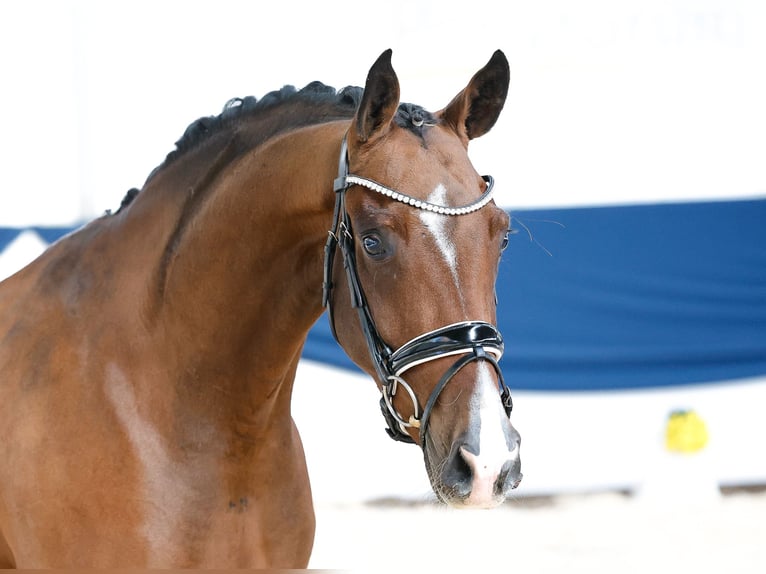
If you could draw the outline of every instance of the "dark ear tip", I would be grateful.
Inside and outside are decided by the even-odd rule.
[[[374,65],[384,65],[391,68],[392,52],[394,51],[390,48],[381,53],[381,54],[376,61]]]
[[[389,48],[380,54],[380,55],[373,64],[368,75],[368,79],[373,73],[391,75],[395,74],[391,61],[392,55],[392,49]]]
[[[497,66],[502,67],[510,76],[510,66],[508,60],[503,51],[498,49],[493,54],[488,64],[492,66]]]

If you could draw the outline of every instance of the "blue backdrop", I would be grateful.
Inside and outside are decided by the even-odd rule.
[[[498,284],[499,326],[506,340],[506,352],[501,364],[507,381],[513,389],[544,390],[597,390],[650,387],[729,380],[766,374],[766,198],[756,200],[524,211],[512,212],[516,233],[501,263]],[[303,353],[306,358],[349,369],[356,369],[333,339],[324,315],[311,331]],[[52,241],[72,228],[34,228],[47,241]],[[0,227],[0,252],[21,230]]]

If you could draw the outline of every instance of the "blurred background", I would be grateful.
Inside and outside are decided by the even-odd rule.
[[[497,203],[511,211],[517,230],[500,268],[500,325],[507,342],[504,370],[514,393],[514,423],[521,433],[524,478],[516,500],[494,513],[453,513],[430,505],[432,497],[418,448],[391,442],[384,434],[375,386],[342,358],[321,321],[312,333],[296,384],[293,413],[304,438],[319,519],[313,567],[348,568],[395,564],[526,565],[525,570],[642,570],[655,565],[763,571],[766,465],[766,149],[766,3],[754,0],[468,2],[391,0],[381,5],[343,0],[305,2],[1,0],[0,5],[0,113],[0,279],[13,273],[64,233],[117,206],[128,188],[141,186],[194,118],[219,113],[227,99],[320,80],[332,86],[363,85],[370,64],[390,46],[404,99],[434,110],[442,108],[499,47],[511,63],[511,93],[497,126],[468,150],[478,171],[496,177]],[[328,396],[345,396],[344,412],[325,410]],[[450,549],[432,556],[425,533]]]

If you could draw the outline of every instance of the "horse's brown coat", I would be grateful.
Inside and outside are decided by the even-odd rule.
[[[503,101],[483,117],[465,94],[423,141],[390,121],[399,99],[381,89],[369,112],[335,113],[288,131],[277,129],[279,114],[304,114],[306,105],[290,101],[221,129],[153,174],[138,197],[121,212],[97,219],[49,248],[42,256],[0,286],[0,567],[305,567],[313,544],[314,516],[303,448],[289,410],[293,379],[307,331],[321,312],[322,250],[335,201],[332,190],[341,140],[347,131],[363,135],[349,140],[353,169],[425,197],[435,176],[457,188],[454,201],[479,193],[480,180],[465,157],[466,141],[492,126]],[[408,295],[423,298],[423,287],[433,295],[422,316],[381,320],[381,328],[396,343],[442,318],[453,294],[440,292],[430,278]],[[493,284],[496,256],[464,263],[474,319],[494,320]],[[496,243],[508,219],[489,210],[461,223],[459,237],[483,250]],[[359,333],[352,314],[339,311],[337,321],[350,355],[364,367],[370,362],[349,333]],[[418,247],[407,206],[396,205],[383,215],[396,223],[405,243]],[[380,198],[356,196],[349,209],[352,217],[371,218],[388,208]],[[397,273],[422,280],[414,261],[402,258]],[[385,288],[370,288],[373,308],[391,304]],[[419,385],[427,391],[433,365],[418,375]],[[460,404],[456,397],[468,379],[458,382],[445,399]],[[345,301],[340,273],[336,268],[339,301]],[[383,86],[372,69],[368,87]],[[490,69],[508,69],[503,56]],[[455,431],[443,427],[445,444]],[[428,267],[433,279],[443,271]],[[422,183],[414,168],[426,174]]]

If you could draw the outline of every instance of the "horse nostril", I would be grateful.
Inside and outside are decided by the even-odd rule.
[[[520,470],[520,461],[518,460],[508,462],[504,466],[498,479],[497,486],[499,493],[505,493],[518,487],[523,477],[523,475]]]
[[[452,496],[459,498],[464,498],[470,495],[472,484],[473,472],[471,467],[465,457],[463,456],[464,446],[457,447],[453,445],[445,465],[442,472],[442,483]]]

